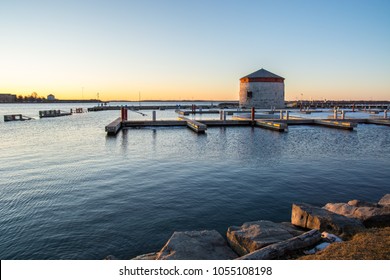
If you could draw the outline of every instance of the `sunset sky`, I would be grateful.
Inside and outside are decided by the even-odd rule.
[[[141,99],[183,99],[238,100],[239,78],[262,68],[284,77],[286,100],[305,99],[343,99],[390,100],[390,1],[385,0],[359,1],[302,1],[239,0],[235,1],[174,1],[170,0],[158,1],[96,1],[33,1],[1,0],[0,8],[0,93],[29,94],[34,91],[43,96],[53,93],[57,98],[66,99],[97,98],[97,92],[102,100],[122,99],[138,100],[140,92]]]

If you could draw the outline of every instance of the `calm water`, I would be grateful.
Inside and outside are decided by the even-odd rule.
[[[290,126],[288,133],[279,133],[257,128],[209,128],[206,135],[198,135],[185,128],[130,129],[122,131],[115,138],[106,136],[104,126],[120,115],[117,110],[74,115],[67,117],[18,122],[0,123],[0,259],[101,259],[110,254],[123,259],[159,250],[174,231],[208,229],[216,229],[224,236],[228,226],[261,219],[276,221],[289,221],[292,202],[306,202],[321,206],[328,202],[346,201],[352,199],[375,201],[390,190],[390,127],[360,124],[354,132],[311,126]],[[0,106],[0,114],[22,113],[35,117],[41,109],[66,109],[88,105],[63,104],[43,105],[4,105]],[[157,111],[158,118],[175,118],[173,111]],[[142,118],[139,114],[131,113],[131,118]]]

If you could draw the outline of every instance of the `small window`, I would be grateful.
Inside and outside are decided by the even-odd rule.
[[[247,91],[247,98],[252,98],[252,91]]]

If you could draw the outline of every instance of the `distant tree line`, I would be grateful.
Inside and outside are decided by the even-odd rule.
[[[37,102],[35,103],[45,102],[47,101],[45,97],[37,95],[39,94],[35,92],[33,92],[29,95],[24,95],[26,96],[20,95],[18,95],[16,99],[16,102]]]

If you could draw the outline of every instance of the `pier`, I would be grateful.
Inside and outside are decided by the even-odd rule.
[[[341,111],[341,119],[338,110],[333,111],[334,114],[326,119],[322,119],[306,118],[294,116],[289,116],[289,111],[280,110],[280,117],[276,119],[274,114],[271,115],[271,111],[264,111],[270,115],[270,118],[257,119],[254,107],[250,112],[252,113],[241,116],[233,116],[232,119],[226,120],[227,110],[217,110],[220,115],[220,119],[204,120],[197,120],[184,117],[186,111],[176,110],[178,115],[178,120],[156,120],[156,111],[152,111],[152,120],[128,120],[127,117],[128,108],[122,107],[120,110],[122,115],[104,128],[108,135],[115,135],[123,128],[161,127],[171,127],[178,126],[187,127],[197,133],[205,133],[208,127],[223,127],[236,126],[257,127],[272,130],[279,132],[284,132],[288,130],[288,126],[293,125],[315,125],[338,129],[348,130],[352,131],[360,124],[372,124],[390,126],[390,120],[387,116],[387,110],[385,110],[383,118],[371,116],[370,118],[366,118],[358,119],[345,117],[345,110]],[[309,113],[314,113],[317,111],[312,111]],[[207,113],[206,110],[201,112]]]

